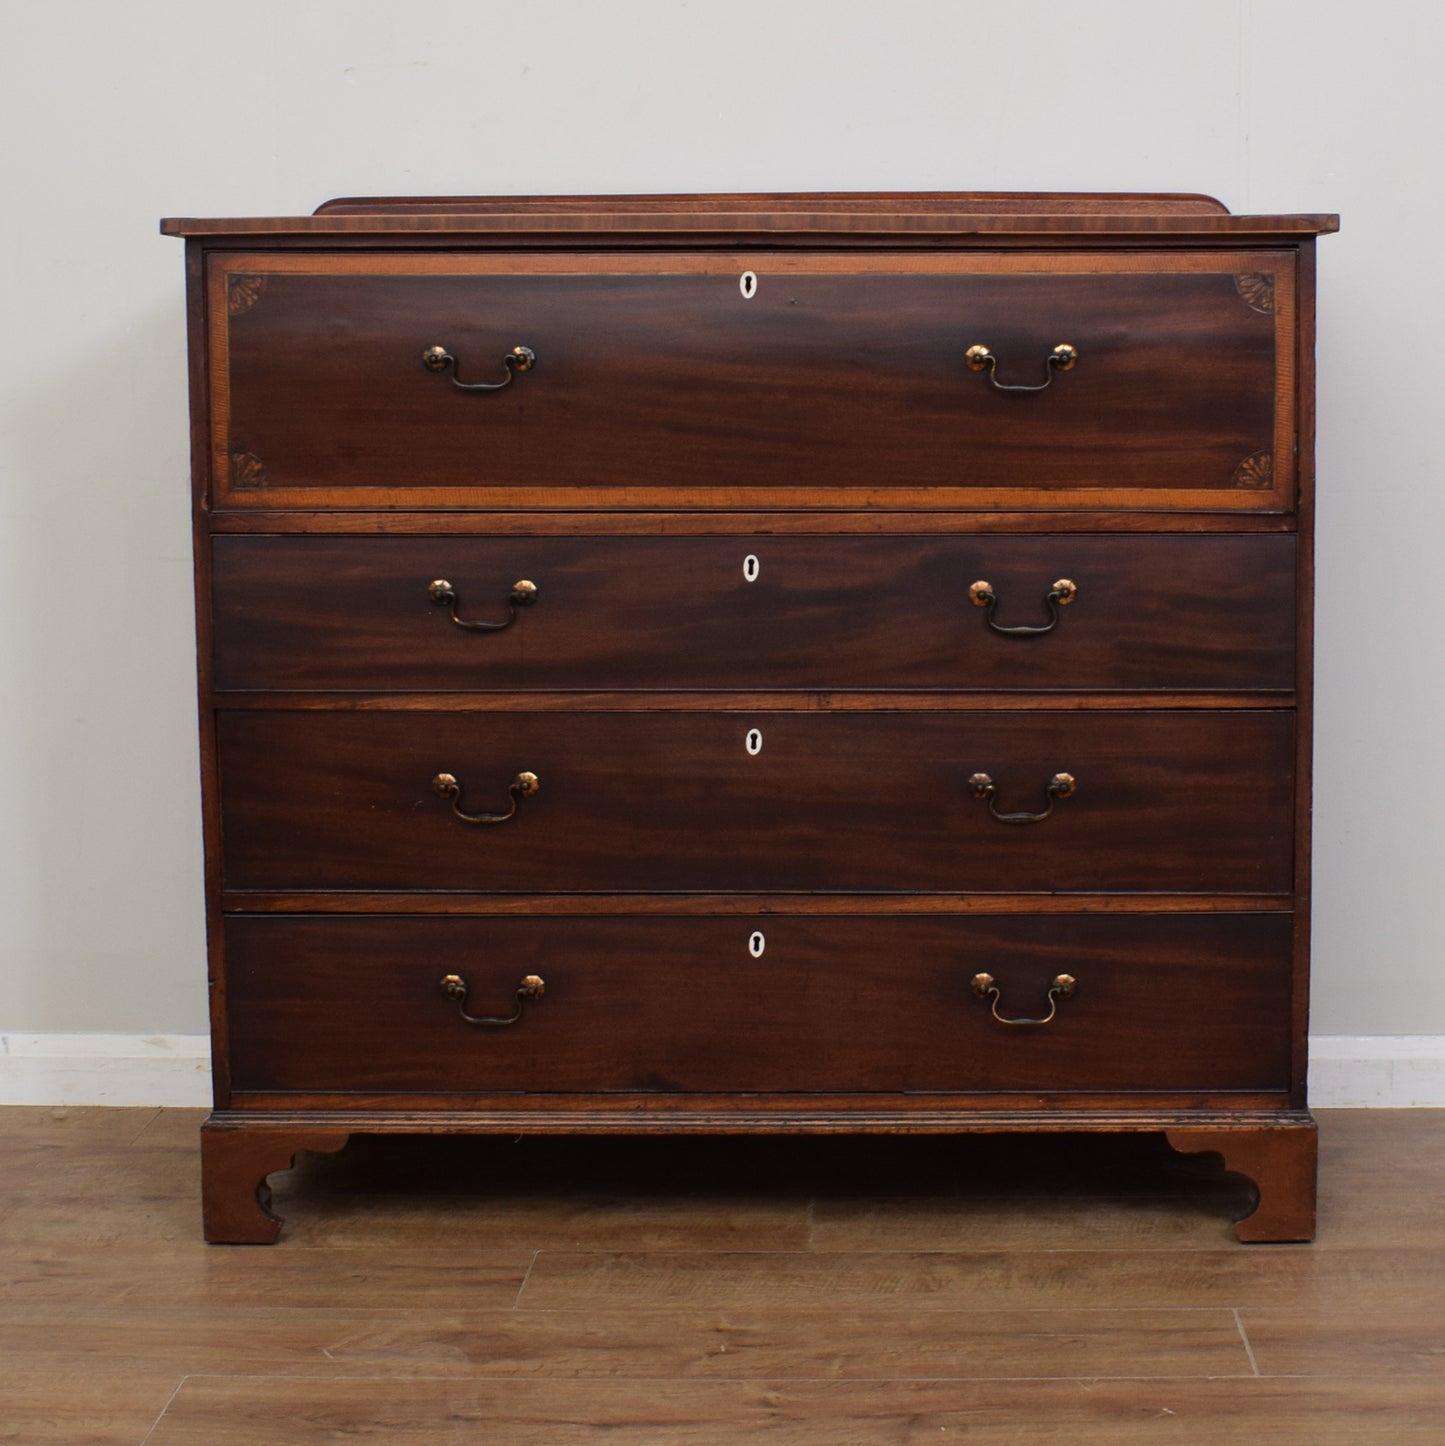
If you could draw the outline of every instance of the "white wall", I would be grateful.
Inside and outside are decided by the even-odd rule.
[[[210,0],[8,1],[0,62],[3,133],[0,407],[0,1031],[199,1032],[205,1024],[193,680],[180,244],[156,236],[160,215],[302,214],[332,194],[940,188],[1206,190],[1239,211],[1339,210],[1344,232],[1321,242],[1315,1033],[1445,1035],[1445,982],[1440,969],[1445,771],[1436,752],[1445,690],[1437,549],[1445,513],[1438,421],[1445,269],[1432,262],[1445,226],[1434,7],[1402,0],[1371,4],[1104,0],[1074,5],[976,0],[476,0],[214,3]]]

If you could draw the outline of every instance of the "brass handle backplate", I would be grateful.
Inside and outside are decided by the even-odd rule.
[[[514,1024],[521,1018],[525,1004],[541,999],[545,992],[545,981],[539,976],[530,973],[520,981],[515,991],[516,1009],[510,1016],[473,1016],[465,1010],[470,985],[461,976],[450,974],[443,977],[440,983],[441,992],[448,998],[457,1002],[461,1018],[469,1024],[490,1027],[502,1027]]]
[[[996,374],[998,359],[985,344],[974,344],[965,351],[965,364],[974,372],[986,372],[993,387],[1001,392],[1012,393],[1033,393],[1042,391],[1050,385],[1056,373],[1073,369],[1080,357],[1077,348],[1070,344],[1063,343],[1054,347],[1045,360],[1045,376],[1043,382],[1035,385],[1006,384],[998,381]]]
[[[432,789],[439,797],[450,800],[453,811],[458,818],[471,824],[492,824],[506,822],[516,814],[521,798],[530,798],[539,791],[540,782],[536,774],[524,771],[517,775],[508,787],[511,803],[510,809],[504,813],[488,813],[470,814],[463,811],[460,805],[462,785],[454,775],[445,772],[437,774],[432,781]]]
[[[1050,614],[1050,621],[1042,625],[1001,625],[995,621],[994,612],[998,602],[997,594],[989,582],[980,580],[972,584],[969,590],[969,597],[974,606],[984,608],[986,624],[995,632],[1009,637],[1031,637],[1047,634],[1057,626],[1060,617],[1059,608],[1070,605],[1077,598],[1078,588],[1070,579],[1059,579],[1053,583],[1044,600]]]
[[[532,370],[537,360],[535,352],[527,346],[518,345],[503,355],[503,378],[495,382],[462,382],[456,374],[457,360],[443,345],[433,345],[422,350],[422,363],[427,370],[440,373],[450,370],[450,381],[457,389],[469,391],[497,391],[509,385],[515,374]]]
[[[427,590],[429,599],[434,606],[448,608],[452,622],[462,629],[473,631],[497,631],[507,628],[516,619],[518,608],[532,606],[537,599],[538,589],[535,583],[525,579],[515,582],[508,596],[508,616],[501,621],[465,620],[458,617],[459,597],[451,581],[439,578],[430,583]]]
[[[970,791],[975,798],[986,801],[991,815],[999,822],[1011,824],[1029,824],[1043,821],[1051,815],[1057,802],[1073,795],[1078,788],[1074,776],[1065,772],[1056,773],[1049,782],[1046,789],[1047,807],[1040,813],[1017,812],[1011,813],[999,813],[996,802],[996,787],[990,775],[980,772],[971,776],[968,781]]]
[[[1043,1026],[1055,1019],[1059,999],[1071,997],[1076,992],[1077,982],[1073,975],[1062,973],[1054,978],[1047,994],[1049,1009],[1047,1015],[1039,1018],[1011,1018],[1002,1016],[998,1011],[1000,992],[992,975],[982,971],[972,978],[971,987],[974,994],[980,998],[990,1001],[991,1014],[996,1021],[1007,1026]]]

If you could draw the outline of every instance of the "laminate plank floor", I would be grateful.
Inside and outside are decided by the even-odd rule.
[[[205,1247],[199,1234],[197,1110],[0,1109],[0,1442],[74,1446],[301,1446],[352,1439],[382,1443],[731,1443],[1098,1442],[1445,1443],[1445,1111],[1321,1112],[1320,1238],[1314,1245],[1238,1246],[1229,1225],[1248,1192],[1208,1157],[1178,1157],[1155,1137],[609,1141],[365,1138],[271,1178],[285,1231],[277,1247]]]

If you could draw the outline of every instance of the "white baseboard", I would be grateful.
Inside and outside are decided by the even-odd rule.
[[[209,1041],[205,1035],[0,1034],[0,1105],[208,1106],[210,1102]],[[1445,1036],[1318,1036],[1311,1039],[1310,1103],[1317,1108],[1360,1108],[1445,1107]]]
[[[1312,1108],[1370,1108],[1445,1107],[1445,1036],[1317,1036],[1310,1040],[1309,1098]]]
[[[0,1034],[0,1105],[210,1106],[211,1097],[209,1037],[203,1035],[32,1034]]]

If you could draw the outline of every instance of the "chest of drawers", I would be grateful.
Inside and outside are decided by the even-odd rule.
[[[333,201],[311,217],[162,223],[187,239],[201,723],[216,1105],[201,1134],[207,1239],[274,1240],[265,1179],[302,1149],[336,1150],[353,1131],[520,1133],[1155,1131],[1185,1151],[1214,1151],[1259,1187],[1241,1239],[1308,1239],[1313,1229],[1315,1132],[1306,1104],[1313,245],[1333,216],[1236,217],[1203,197],[948,195]]]

